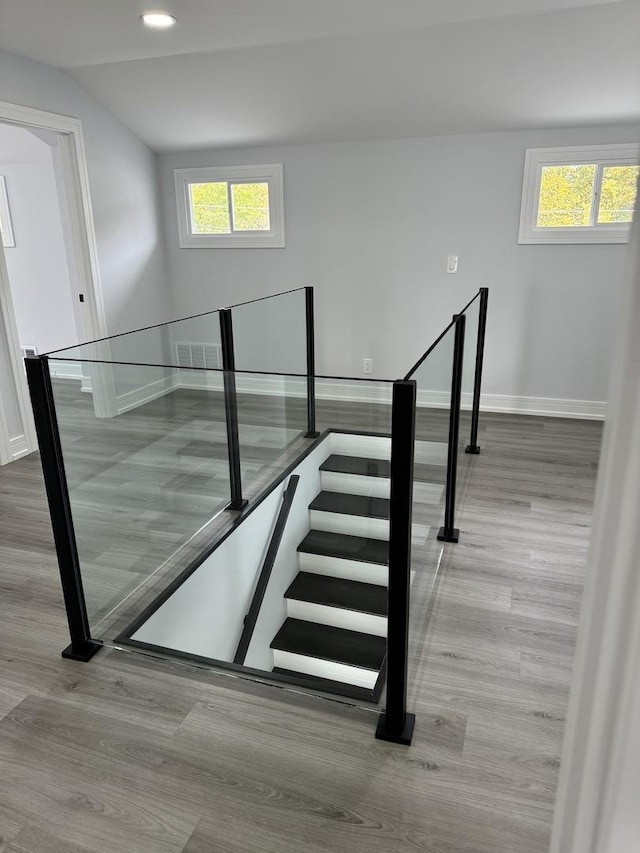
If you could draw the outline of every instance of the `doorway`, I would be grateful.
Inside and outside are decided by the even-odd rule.
[[[75,119],[0,102],[0,222],[2,229],[0,252],[0,465],[12,462],[36,450],[37,444],[22,358],[29,353],[40,354],[104,336],[106,331],[99,279],[87,174],[80,122]],[[77,365],[57,362],[55,371],[78,370]]]

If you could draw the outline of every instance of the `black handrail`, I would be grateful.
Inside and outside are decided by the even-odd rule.
[[[408,641],[413,489],[413,474],[416,404],[416,381],[401,380],[394,383],[392,406],[391,463],[388,595],[387,631],[387,688],[385,713],[381,715],[376,732],[376,738],[407,745],[411,743],[416,716],[407,712]]]
[[[460,412],[465,330],[466,318],[464,314],[454,315],[455,332],[451,390],[448,447],[444,526],[438,532],[437,539],[441,541],[457,543],[459,539],[459,531],[455,526],[455,508]]]
[[[283,500],[259,576],[253,598],[248,612],[244,621],[244,626],[234,659],[234,664],[244,664],[251,640],[281,542],[300,477],[296,475],[292,475],[283,494]]]

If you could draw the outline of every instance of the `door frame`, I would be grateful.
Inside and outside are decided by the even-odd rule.
[[[640,485],[640,386],[637,369],[640,358],[640,219],[637,215],[632,230],[626,293],[620,317],[616,357],[610,385],[610,401],[602,451],[573,678],[564,744],[550,853],[621,853],[636,848],[640,829],[640,772],[637,759],[640,749],[640,578],[638,573]]]
[[[85,340],[93,340],[107,336],[107,325],[99,270],[97,246],[91,201],[88,169],[81,122],[79,119],[17,104],[0,101],[0,122],[17,125],[25,128],[52,131],[60,134],[59,156],[66,193],[66,204],[61,212],[65,234],[70,236],[70,249],[74,256],[70,271],[72,290],[84,294],[83,333]],[[37,449],[37,442],[25,373],[21,361],[20,346],[4,253],[0,248],[0,321],[4,330],[10,355],[11,367],[25,439],[16,447],[10,439],[4,414],[4,407],[0,398],[0,464],[6,464]]]

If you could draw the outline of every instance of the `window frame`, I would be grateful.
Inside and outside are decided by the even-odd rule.
[[[177,208],[179,244],[181,248],[285,248],[283,173],[282,164],[262,164],[258,165],[196,167],[174,169],[174,179]],[[197,234],[192,231],[191,207],[189,189],[190,184],[223,182],[227,184],[228,199],[231,197],[230,185],[246,183],[268,183],[270,231],[233,231],[222,234]],[[230,222],[233,230],[233,213],[230,200]]]
[[[598,145],[526,149],[518,244],[596,244],[628,242],[631,223],[597,223],[603,169],[608,166],[625,165],[638,165],[640,158],[640,143],[620,143]],[[554,228],[537,226],[542,171],[543,167],[561,165],[596,165],[591,225],[586,226],[560,227]]]

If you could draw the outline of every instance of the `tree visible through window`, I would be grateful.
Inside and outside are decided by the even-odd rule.
[[[192,226],[193,234],[229,234],[235,231],[270,231],[269,198],[269,187],[267,183],[243,183],[212,182],[208,183],[193,183],[189,185]]]
[[[545,166],[542,170],[537,222],[537,227],[583,227],[591,225],[594,208],[597,212],[596,223],[624,223],[632,221],[640,167],[632,165],[602,167],[600,192],[597,191],[598,165],[594,164]]]
[[[636,200],[640,167],[631,165],[624,166],[608,166],[603,168],[603,172],[597,223],[628,223],[632,222]]]

